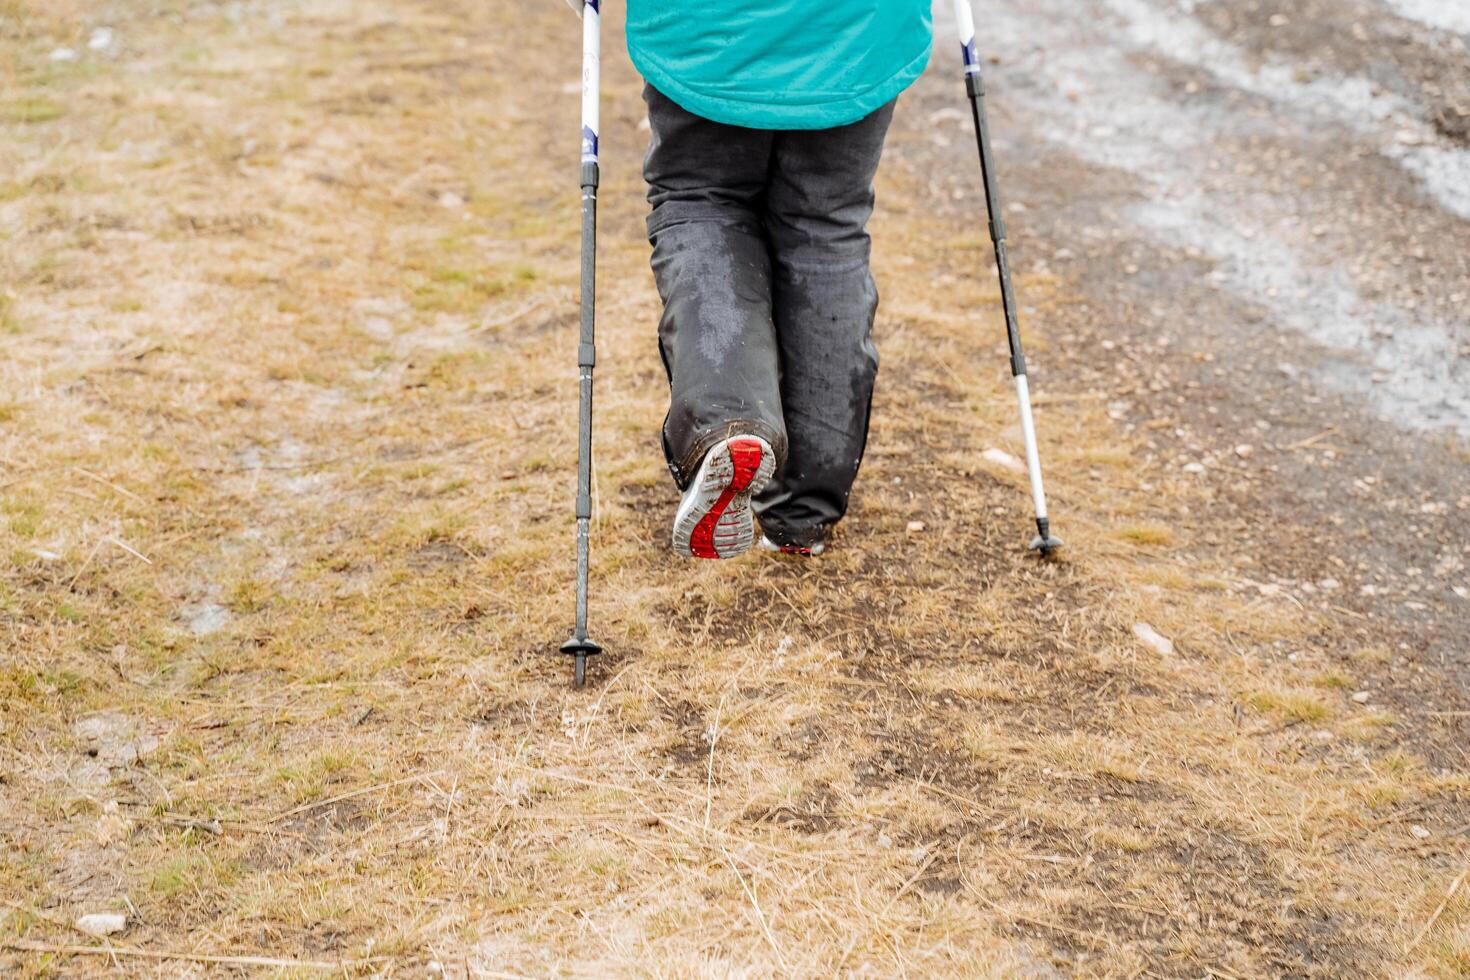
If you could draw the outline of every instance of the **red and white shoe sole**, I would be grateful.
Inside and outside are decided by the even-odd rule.
[[[708,559],[733,558],[749,550],[756,538],[751,499],[763,489],[773,475],[775,464],[774,454],[765,440],[751,436],[737,436],[711,448],[681,501],[673,526],[673,549],[683,556]]]

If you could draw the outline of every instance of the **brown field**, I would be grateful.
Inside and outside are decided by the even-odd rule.
[[[1065,558],[1045,565],[1028,557],[1025,478],[979,459],[986,447],[1020,453],[986,250],[971,228],[933,212],[924,175],[905,165],[902,133],[882,176],[876,233],[883,367],[871,446],[853,515],[828,558],[686,565],[662,548],[675,501],[656,440],[665,394],[642,224],[640,90],[609,16],[592,634],[609,648],[580,692],[553,651],[569,629],[575,436],[576,23],[559,1],[267,0],[240,2],[0,0],[0,973],[20,976],[250,972],[486,976],[1466,976],[1470,964],[1470,840],[1413,829],[1470,824],[1468,760],[1426,755],[1417,721],[1352,699],[1392,658],[1329,605],[1302,606],[1207,547],[1214,507],[1198,484],[1154,465],[1107,416],[1105,391],[1038,390],[1038,415]],[[1058,342],[1077,313],[1068,281],[1032,273],[1019,282],[1037,362],[1085,355]],[[127,931],[99,942],[71,925],[98,910],[126,913]],[[1162,656],[1133,637],[1142,621],[1175,642]],[[105,51],[86,45],[97,22],[117,30]]]

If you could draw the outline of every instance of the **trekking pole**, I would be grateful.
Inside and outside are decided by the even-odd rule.
[[[954,0],[954,9],[963,55],[966,84],[975,127],[988,213],[990,236],[993,244],[1007,329],[1011,368],[1016,389],[1028,470],[1039,533],[1028,547],[1046,556],[1062,546],[1062,541],[1050,533],[1050,529],[1029,392],[1026,365],[1021,343],[1007,253],[1004,226],[984,106],[984,81],[976,44],[974,23],[970,0]]]
[[[576,610],[574,635],[559,647],[561,652],[574,657],[575,685],[584,686],[587,657],[600,653],[602,648],[587,636],[590,542],[592,453],[593,373],[595,362],[595,302],[597,191],[599,180],[598,147],[600,79],[600,0],[584,0],[583,16],[582,129],[580,180],[582,208],[580,327],[578,358],[580,395],[578,477],[576,502]]]

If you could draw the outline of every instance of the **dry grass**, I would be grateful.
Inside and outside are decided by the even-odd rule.
[[[337,960],[350,972],[420,973],[431,960],[454,975],[1047,975],[1463,975],[1470,960],[1470,895],[1446,893],[1469,858],[1465,775],[1424,765],[1403,722],[1352,704],[1341,677],[1373,670],[1376,654],[1338,639],[1334,624],[1192,561],[1175,507],[1197,491],[1140,474],[1097,397],[1040,401],[1058,511],[1073,548],[1059,565],[1026,560],[1023,478],[975,462],[986,445],[1017,450],[1002,360],[969,356],[994,302],[972,236],[926,214],[924,183],[889,165],[877,224],[884,372],[869,459],[852,523],[828,560],[689,567],[659,548],[673,504],[656,444],[664,385],[651,334],[657,311],[641,236],[638,83],[609,41],[594,634],[610,646],[587,692],[573,692],[552,652],[568,628],[574,426],[575,106],[574,24],[558,5],[263,0],[230,6],[114,3],[117,53],[57,67],[46,58],[56,39],[85,37],[85,5],[19,4],[0,4],[6,83],[0,111],[0,840],[0,944],[4,972],[38,975],[103,970],[107,960],[35,951],[84,941],[65,926],[83,911],[128,911],[133,950],[266,958],[286,973]],[[1041,363],[1052,323],[1069,315],[1066,282],[1023,280]],[[1140,619],[1175,639],[1178,653],[1162,660],[1129,634]],[[148,968],[185,976],[199,964],[163,958]]]

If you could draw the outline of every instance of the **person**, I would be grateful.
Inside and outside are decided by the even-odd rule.
[[[823,553],[833,527],[843,516],[862,460],[878,359],[871,333],[879,297],[869,269],[873,181],[897,98],[925,69],[932,44],[930,0],[751,0],[724,4],[692,4],[679,0],[627,0],[626,37],[631,60],[643,77],[651,138],[644,165],[653,274],[664,306],[657,335],[670,386],[670,405],[662,430],[663,448],[675,483],[683,493],[673,524],[673,548],[687,557],[732,558],[752,547],[758,518],[764,549],[807,555]]]

